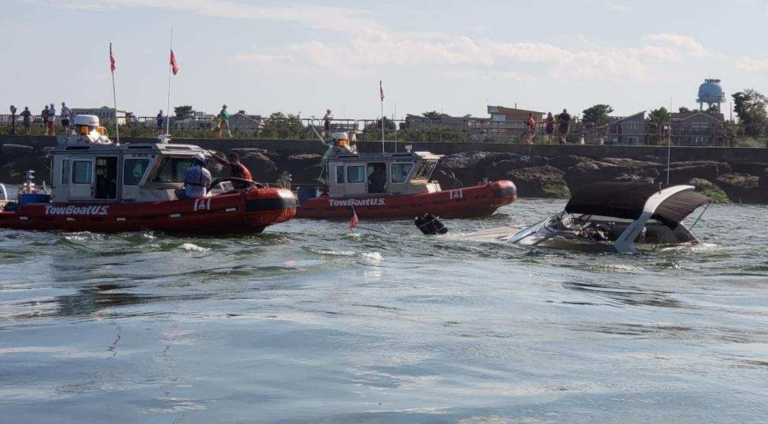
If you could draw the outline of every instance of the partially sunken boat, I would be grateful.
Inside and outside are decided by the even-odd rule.
[[[665,188],[646,183],[631,183],[604,182],[585,186],[573,195],[562,212],[514,234],[506,240],[514,244],[569,249],[607,251],[623,253],[634,253],[639,248],[652,248],[658,246],[676,246],[700,244],[699,240],[691,231],[698,219],[689,228],[682,221],[699,208],[703,206],[699,219],[712,201],[710,198],[694,191],[696,187],[688,185],[678,185]]]
[[[361,218],[409,218],[430,214],[446,218],[465,218],[489,216],[502,206],[512,203],[517,197],[516,186],[510,181],[504,180],[489,182],[473,186],[443,191],[438,182],[430,180],[441,156],[425,152],[375,153],[358,153],[355,148],[348,145],[346,134],[337,135],[335,146],[329,148],[322,177],[325,183],[322,188],[302,187],[298,192],[300,205],[297,214],[298,218],[327,219],[349,219],[354,213]]]
[[[175,192],[184,186],[185,171],[192,164],[195,153],[208,154],[204,149],[193,145],[154,143],[115,144],[99,131],[98,117],[80,114],[73,121],[79,134],[74,136],[60,136],[58,146],[52,152],[50,190],[39,191],[30,180],[19,193],[17,201],[5,201],[0,204],[0,228],[31,230],[51,230],[109,232],[120,232],[150,230],[193,234],[260,233],[268,226],[284,222],[294,217],[296,210],[296,199],[291,191],[283,188],[269,188],[253,181],[240,181],[236,190],[228,179],[214,181],[208,195],[202,198],[179,200]]]

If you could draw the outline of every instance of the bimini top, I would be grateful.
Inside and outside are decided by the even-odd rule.
[[[672,229],[686,217],[699,207],[711,202],[710,198],[695,192],[693,186],[674,186],[659,190],[658,186],[646,183],[631,182],[627,183],[619,182],[602,182],[588,185],[576,192],[571,198],[566,206],[565,211],[572,214],[594,215],[636,220],[648,208],[654,212],[651,218],[663,223]],[[657,201],[648,202],[653,195]]]

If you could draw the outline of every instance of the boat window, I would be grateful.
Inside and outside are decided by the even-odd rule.
[[[157,175],[154,177],[153,182],[166,183],[182,183],[184,180],[186,171],[192,164],[194,158],[188,157],[164,157],[161,163]]]
[[[430,177],[436,166],[436,162],[424,162],[419,168],[416,174],[413,178],[415,180],[420,180],[427,179]]]
[[[68,185],[70,180],[70,163],[69,159],[62,160],[61,185]]]
[[[344,175],[344,166],[342,165],[338,165],[340,166],[336,166],[336,183],[342,184],[345,182]]]
[[[72,183],[77,184],[89,184],[92,182],[93,166],[91,161],[74,161],[72,169]]]
[[[124,175],[123,177],[124,185],[138,185],[143,177],[149,165],[149,159],[125,159],[124,164]]]
[[[395,163],[391,165],[391,178],[393,183],[402,183],[406,182],[411,171],[414,165],[413,163]]]
[[[350,183],[361,183],[365,182],[365,175],[364,166],[347,166],[347,181]]]

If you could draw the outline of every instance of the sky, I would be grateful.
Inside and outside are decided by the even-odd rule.
[[[45,104],[66,102],[71,107],[96,107],[113,104],[108,44],[113,42],[117,107],[147,117],[167,108],[170,37],[181,72],[171,78],[171,106],[190,105],[196,110],[214,114],[226,103],[230,110],[264,115],[279,112],[321,117],[329,107],[337,118],[373,119],[381,115],[379,80],[385,90],[384,114],[396,118],[433,110],[451,115],[487,117],[487,104],[557,113],[564,108],[575,114],[597,103],[611,104],[617,117],[662,107],[694,107],[699,85],[707,78],[720,78],[727,96],[749,87],[768,93],[768,0],[542,0],[537,2],[510,0],[390,0],[385,2],[366,0],[0,0],[0,113],[7,113],[10,103],[37,111]]]

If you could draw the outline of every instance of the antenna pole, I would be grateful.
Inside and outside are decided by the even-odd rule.
[[[669,111],[670,119],[669,124],[668,145],[667,160],[666,179],[667,187],[670,183],[670,166],[671,150],[672,128],[672,97],[670,97],[670,113]]]
[[[168,88],[166,116],[166,135],[170,134],[170,123],[171,113],[170,108],[171,86],[171,76],[172,66],[168,63]],[[173,27],[171,27],[170,42],[170,51],[172,51]]]

